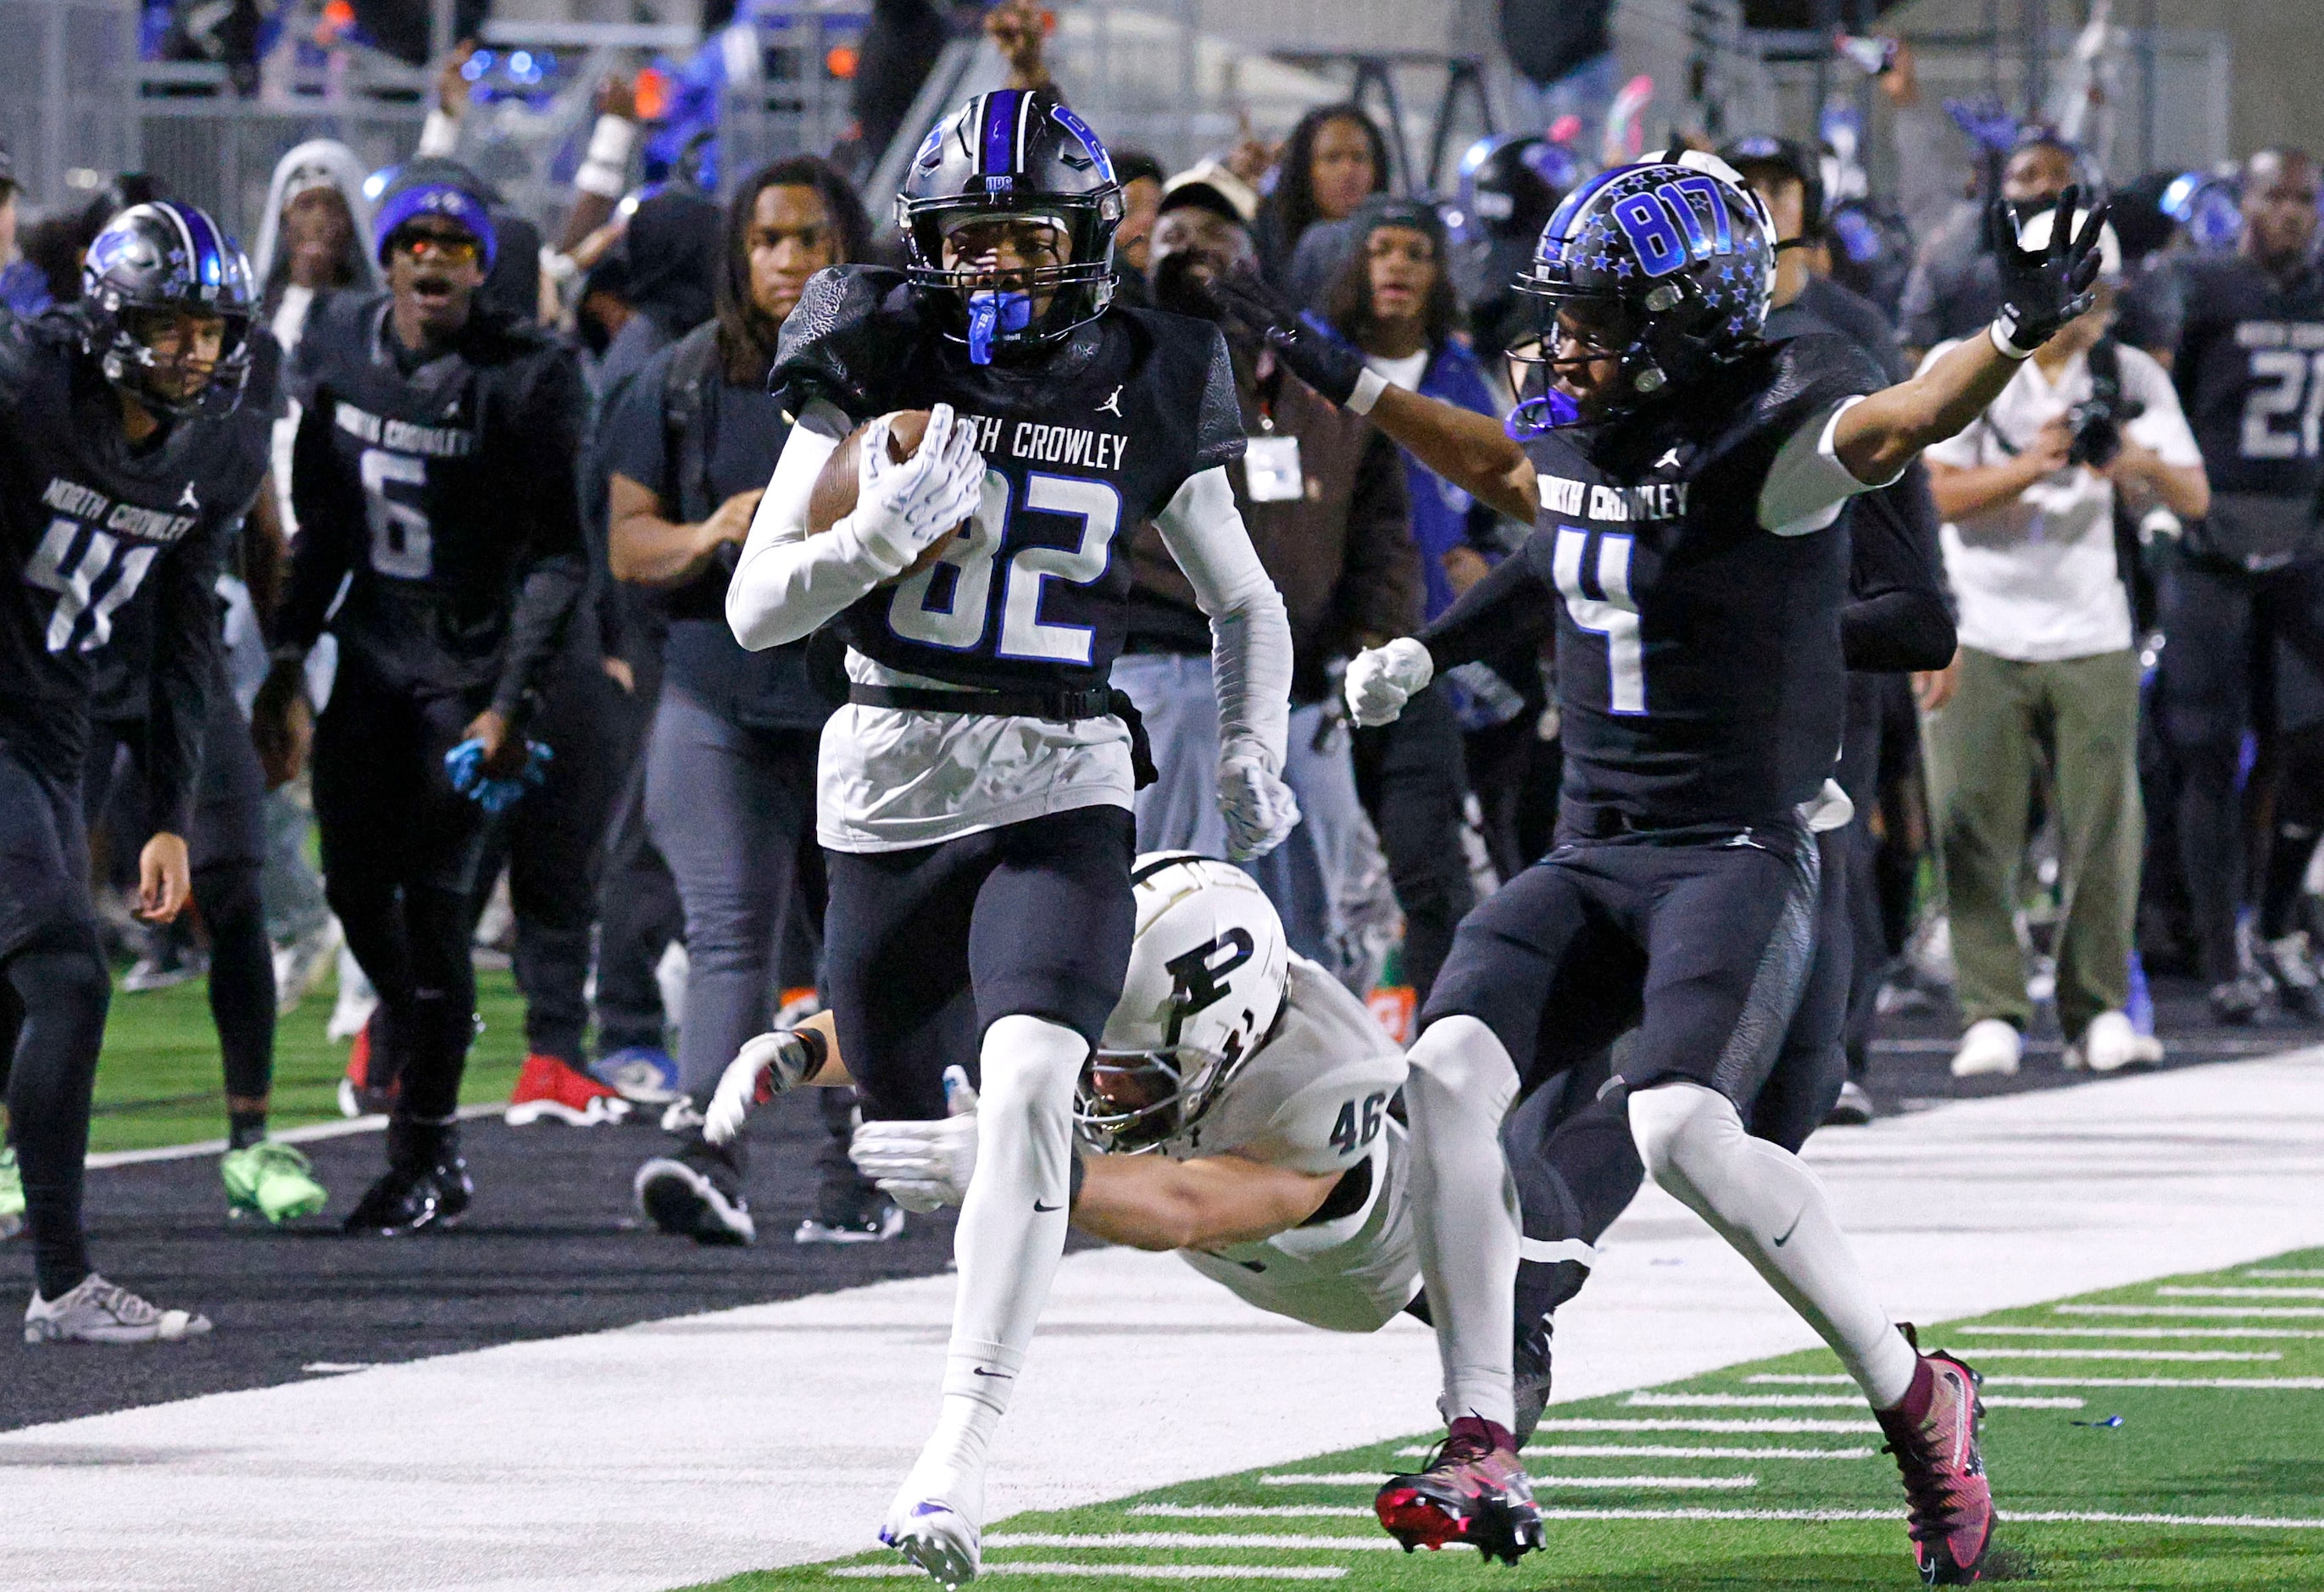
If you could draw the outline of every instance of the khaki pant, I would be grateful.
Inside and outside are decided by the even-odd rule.
[[[2030,806],[2038,771],[2046,763],[2052,814],[2061,837],[2063,905],[2057,938],[2056,1004],[2062,1032],[2076,1039],[2094,1016],[2126,1004],[2144,821],[2135,772],[2139,662],[2130,650],[2055,662],[2016,662],[1963,647],[1957,693],[1924,724],[1932,817],[1948,899],[1959,1006],[1965,1024],[1997,1017],[2024,1028],[2031,1015],[2024,958],[2014,924]]]

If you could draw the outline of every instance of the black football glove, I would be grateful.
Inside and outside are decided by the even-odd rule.
[[[1298,377],[1336,405],[1346,405],[1367,366],[1361,354],[1305,322],[1296,306],[1254,273],[1240,271],[1214,278],[1210,288],[1229,319],[1266,341]]]
[[[1997,198],[1987,210],[1987,238],[1997,267],[2004,301],[1994,328],[2011,349],[2027,355],[2052,338],[2062,327],[2090,309],[2096,298],[2092,288],[2101,265],[2099,240],[2110,205],[2103,202],[2088,212],[2078,232],[2072,226],[2081,190],[2070,185],[2059,196],[2050,241],[2041,249],[2027,249],[2019,244],[2015,209],[2007,201]]]

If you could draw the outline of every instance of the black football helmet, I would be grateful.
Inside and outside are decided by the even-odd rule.
[[[254,301],[249,265],[239,246],[201,209],[177,200],[161,199],[131,206],[108,221],[86,251],[79,313],[84,352],[97,362],[107,381],[129,393],[146,407],[173,414],[224,414],[239,405],[253,358],[248,336]],[[149,312],[217,317],[226,324],[218,358],[200,387],[189,393],[166,393],[154,384],[157,359],[137,320]]]
[[[908,279],[936,313],[944,335],[967,343],[974,363],[990,363],[995,351],[1052,344],[1104,312],[1116,291],[1111,241],[1126,208],[1111,158],[1095,133],[1051,90],[998,90],[978,96],[933,128],[913,161],[897,201],[897,218],[908,250]],[[1010,273],[1001,283],[988,272],[945,265],[945,239],[957,228],[974,220],[1047,218],[1066,236],[1070,253],[1063,264]]]
[[[1512,286],[1534,300],[1543,359],[1555,366],[1561,314],[1586,331],[1598,358],[1610,351],[1620,359],[1609,412],[1620,412],[1725,363],[1759,338],[1770,307],[1775,278],[1774,228],[1766,208],[1729,165],[1708,154],[1688,152],[1602,171],[1565,198],[1541,233],[1530,268]],[[1572,412],[1554,393],[1545,405],[1556,424]]]

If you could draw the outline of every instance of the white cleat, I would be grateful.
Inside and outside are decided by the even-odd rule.
[[[2024,1042],[2018,1030],[2006,1021],[1989,1018],[1978,1021],[1969,1026],[1950,1062],[1950,1074],[1956,1078],[1987,1076],[2014,1076],[2019,1069]]]
[[[981,1569],[981,1534],[984,1510],[982,1475],[933,1477],[939,1486],[923,1486],[921,1468],[917,1467],[891,1504],[879,1534],[881,1541],[892,1548],[949,1591],[975,1579]]]
[[[178,1341],[208,1333],[212,1324],[202,1315],[180,1310],[161,1310],[92,1273],[77,1286],[53,1301],[42,1300],[36,1290],[24,1315],[24,1333],[27,1343],[66,1341],[106,1344]]]
[[[2127,1016],[2119,1011],[2106,1011],[2092,1020],[2079,1041],[2066,1048],[2064,1064],[2069,1070],[2086,1068],[2097,1074],[2109,1074],[2135,1065],[2152,1065],[2162,1058],[2160,1042],[2137,1033]]]

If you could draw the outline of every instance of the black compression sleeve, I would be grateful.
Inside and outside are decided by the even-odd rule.
[[[190,824],[192,791],[208,713],[208,692],[227,689],[220,665],[222,612],[215,589],[219,568],[219,534],[208,532],[196,533],[163,555],[161,588],[156,594],[147,751],[148,833],[187,834]]]
[[[1533,570],[1526,551],[1522,549],[1498,565],[1418,635],[1428,650],[1437,673],[1489,654],[1500,655],[1517,646],[1536,646],[1554,633],[1555,597]]]

